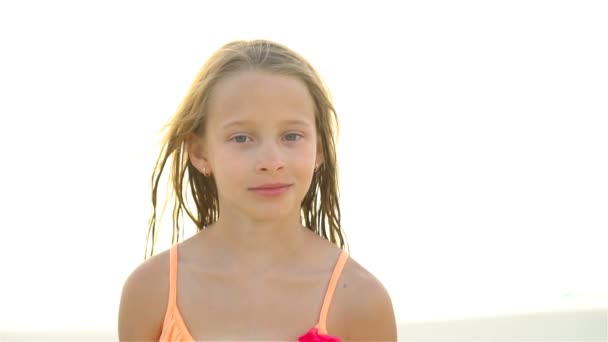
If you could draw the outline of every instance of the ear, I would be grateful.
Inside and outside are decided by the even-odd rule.
[[[193,166],[203,175],[211,173],[211,166],[208,159],[207,154],[207,147],[205,143],[203,138],[195,134],[190,134],[186,140],[186,147],[189,159]]]

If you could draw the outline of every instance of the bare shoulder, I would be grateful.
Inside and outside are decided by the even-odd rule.
[[[148,259],[137,267],[128,277],[123,286],[119,311],[118,327],[119,341],[141,341],[158,340],[160,336],[168,301],[169,285],[169,252],[165,251]]]
[[[336,309],[343,332],[344,339],[348,341],[397,341],[397,333],[393,305],[389,294],[385,287],[377,278],[354,259],[350,257],[345,266],[338,285],[340,289],[336,289]]]

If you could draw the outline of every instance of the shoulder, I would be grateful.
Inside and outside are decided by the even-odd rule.
[[[345,340],[352,341],[396,341],[397,337],[395,317],[391,298],[387,290],[380,280],[351,257],[346,263],[338,285],[340,289],[336,289],[336,302],[342,329]]]
[[[169,250],[148,259],[138,266],[127,278],[123,286],[119,309],[118,330],[119,340],[157,340],[160,336],[163,322],[168,303],[169,287]]]

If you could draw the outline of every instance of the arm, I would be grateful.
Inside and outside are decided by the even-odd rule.
[[[342,283],[336,294],[337,305],[333,314],[333,329],[342,337],[344,342],[366,341],[381,342],[397,340],[397,333],[396,322],[392,303],[389,293],[379,280],[351,257],[345,266],[341,279]]]
[[[371,278],[363,284],[359,290],[359,296],[353,299],[353,307],[352,314],[349,318],[348,341],[397,341],[397,335],[396,322],[392,302],[388,293],[382,284],[376,278]]]
[[[118,333],[120,341],[158,341],[160,337],[168,295],[168,277],[163,275],[164,272],[168,273],[168,268],[159,267],[161,263],[153,258],[138,267],[128,278],[123,287],[120,304],[118,323]]]

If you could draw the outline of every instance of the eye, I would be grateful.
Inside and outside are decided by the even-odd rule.
[[[289,133],[285,135],[285,140],[290,141],[296,141],[303,137],[301,134],[295,133]]]
[[[248,136],[244,135],[237,135],[233,137],[230,139],[238,143],[243,143],[247,142],[247,139],[251,139]]]

